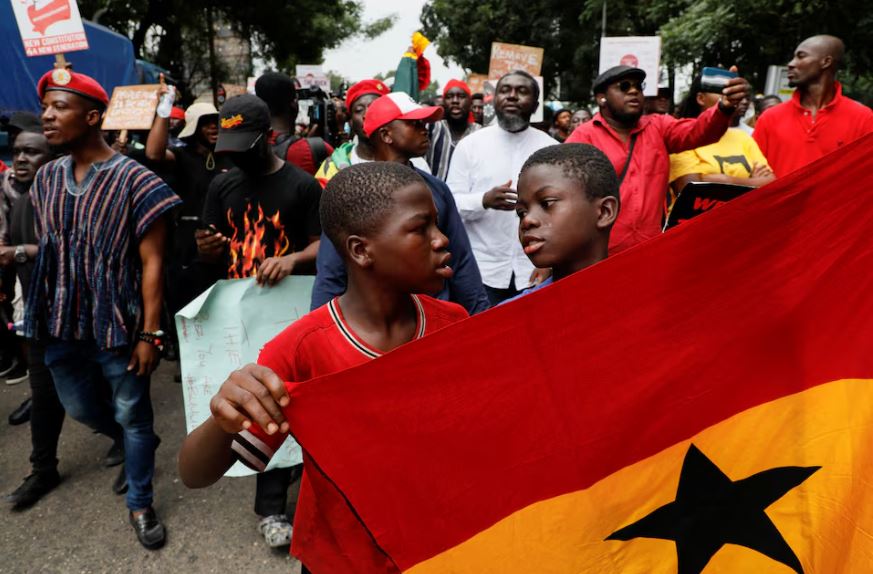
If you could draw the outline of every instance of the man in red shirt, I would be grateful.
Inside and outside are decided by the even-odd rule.
[[[873,131],[873,110],[842,95],[841,84],[834,79],[844,57],[844,45],[840,39],[830,35],[818,35],[805,40],[796,48],[793,59],[788,63],[789,85],[797,88],[791,99],[768,110],[757,121],[753,136],[777,177],[782,177],[851,142]]]
[[[659,114],[644,115],[644,80],[646,75],[643,70],[626,66],[616,66],[604,72],[595,80],[593,91],[600,109],[592,121],[579,125],[564,143],[587,143],[596,146],[607,155],[619,175],[621,211],[610,238],[609,251],[612,255],[661,233],[670,166],[668,155],[717,142],[729,126],[731,118],[740,102],[749,96],[748,82],[741,78],[732,78],[725,86],[719,104],[694,119],[677,120],[671,116]]]

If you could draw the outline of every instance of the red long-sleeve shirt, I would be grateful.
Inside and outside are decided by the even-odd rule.
[[[695,119],[678,120],[668,115],[653,114],[642,116],[631,134],[638,134],[630,164],[620,189],[621,206],[618,218],[611,232],[609,250],[611,255],[657,235],[661,232],[670,169],[669,154],[692,149],[717,142],[729,127],[730,116],[719,111],[718,106],[714,106]],[[605,152],[619,175],[623,169],[627,159],[630,141],[624,142],[613,128],[605,120],[598,112],[592,120],[579,126],[564,143],[588,143]]]

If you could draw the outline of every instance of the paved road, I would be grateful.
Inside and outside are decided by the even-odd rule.
[[[117,572],[206,574],[248,570],[263,574],[299,572],[299,564],[283,551],[268,549],[256,529],[256,517],[252,511],[255,481],[253,477],[225,479],[205,490],[188,490],[178,479],[175,460],[185,431],[181,389],[172,379],[174,364],[163,363],[152,380],[152,394],[156,417],[156,429],[163,441],[157,453],[155,508],[169,530],[167,546],[151,553],[140,546],[128,522],[123,498],[112,494],[111,487],[118,468],[105,469],[100,462],[111,443],[108,439],[91,433],[82,425],[68,418],[61,436],[59,455],[62,484],[30,510],[18,513],[0,505],[0,573],[113,573]],[[7,424],[7,415],[30,393],[27,383],[9,387],[0,381],[0,493],[12,492],[29,472],[30,433],[28,425],[12,427]]]

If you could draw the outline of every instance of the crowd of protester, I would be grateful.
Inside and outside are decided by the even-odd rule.
[[[13,425],[31,420],[31,473],[6,500],[20,510],[31,506],[59,485],[57,448],[65,414],[113,440],[105,465],[123,465],[112,490],[124,495],[135,537],[148,549],[161,547],[167,534],[153,507],[152,481],[157,438],[148,384],[162,353],[173,348],[172,315],[218,279],[254,278],[266,289],[292,274],[315,275],[311,311],[265,347],[258,362],[231,374],[211,403],[212,417],[187,438],[179,458],[179,475],[192,488],[215,483],[236,459],[260,471],[290,431],[281,411],[288,401],[283,380],[302,381],[362,363],[450,323],[534,291],[660,234],[670,201],[693,181],[760,187],[873,131],[873,111],[843,95],[836,76],[845,55],[840,39],[817,35],[800,43],[787,67],[795,95],[785,103],[773,95],[752,99],[750,83],[738,75],[718,91],[704,91],[699,78],[674,111],[668,92],[644,98],[645,71],[620,65],[601,73],[592,84],[595,112],[561,108],[541,131],[530,124],[540,97],[537,81],[521,70],[499,79],[493,101],[495,121],[483,127],[483,98],[458,79],[447,83],[438,105],[421,105],[377,79],[361,80],[333,101],[340,126],[331,142],[311,133],[297,134],[298,92],[290,77],[269,71],[256,80],[255,93],[230,98],[220,109],[201,102],[156,119],[139,149],[123,142],[113,147],[99,126],[109,100],[103,88],[89,77],[63,67],[47,72],[38,85],[42,116],[18,114],[7,125],[13,148],[13,165],[0,175],[0,264],[2,268],[1,375],[11,385],[30,379],[31,397],[9,417]],[[258,527],[270,547],[287,545],[306,562],[305,541],[317,537],[329,544],[331,525],[320,522],[318,507],[343,501],[316,501],[302,467],[259,473],[255,501]],[[288,514],[288,488],[302,479],[295,517]]]

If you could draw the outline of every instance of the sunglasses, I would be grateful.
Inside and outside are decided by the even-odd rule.
[[[642,93],[645,89],[646,84],[645,81],[639,81],[623,80],[618,83],[618,87],[621,92],[625,93],[629,92],[633,88],[637,88]]]

